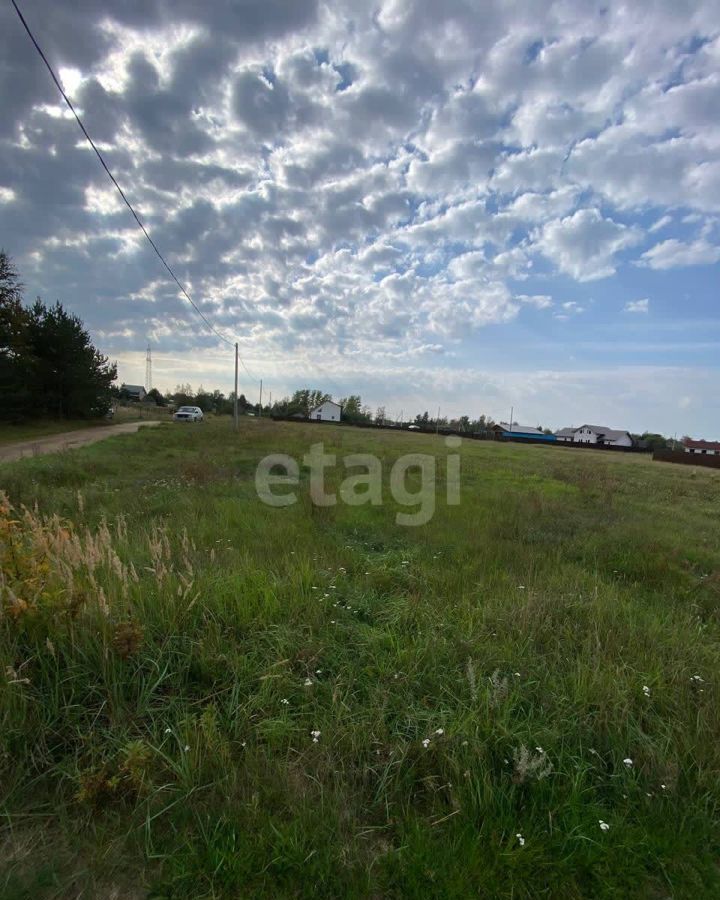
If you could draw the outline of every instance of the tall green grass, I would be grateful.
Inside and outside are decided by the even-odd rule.
[[[4,514],[0,657],[0,897],[240,897],[714,897],[720,895],[718,870],[720,478],[716,472],[657,466],[642,458],[535,447],[464,443],[461,506],[439,506],[424,528],[398,528],[389,490],[382,507],[312,507],[303,470],[296,505],[274,510],[257,501],[253,481],[257,462],[270,451],[302,456],[317,439],[338,455],[373,451],[388,469],[403,452],[448,453],[441,438],[248,420],[236,436],[225,422],[152,429],[67,454],[25,461],[0,469],[0,482],[15,510]]]

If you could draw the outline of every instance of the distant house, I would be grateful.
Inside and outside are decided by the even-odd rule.
[[[494,431],[502,437],[508,438],[509,437],[531,439],[546,439],[548,436],[540,429],[536,427],[514,423],[509,423],[501,422],[492,427]]]
[[[331,400],[327,400],[309,411],[308,418],[312,420],[323,421],[332,421],[339,422],[341,418],[342,407],[338,404]]]
[[[555,432],[555,436],[558,442],[573,442],[576,430],[577,429],[570,427],[572,428],[565,428],[558,430],[560,431]]]
[[[687,439],[684,443],[684,449],[686,453],[701,455],[720,455],[720,442],[715,442],[700,440]]]
[[[577,443],[596,444],[610,446],[633,447],[633,441],[628,431],[612,429],[606,426],[590,425],[586,424],[574,430],[573,442]]]
[[[135,385],[131,385],[123,383],[120,389],[121,393],[126,394],[131,401],[136,401],[140,402],[144,400],[146,393],[144,386]]]

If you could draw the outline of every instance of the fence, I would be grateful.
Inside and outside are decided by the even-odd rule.
[[[709,455],[689,453],[682,451],[675,451],[664,449],[659,449],[654,451],[653,456],[653,460],[657,461],[696,466],[700,466],[720,469],[720,455]]]
[[[578,449],[617,452],[648,453],[649,449],[642,447],[626,447],[597,444],[588,444],[556,441],[549,435],[546,439],[499,436],[494,432],[490,430],[482,432],[465,432],[445,427],[412,427],[408,424],[399,425],[383,424],[368,422],[350,422],[346,421],[336,422],[309,419],[293,416],[271,415],[273,421],[285,421],[297,423],[309,424],[320,427],[324,425],[340,425],[344,427],[355,427],[371,429],[401,431],[418,434],[449,436],[457,436],[465,439],[476,440],[496,441],[500,443],[522,443],[548,447],[560,447],[572,450]]]

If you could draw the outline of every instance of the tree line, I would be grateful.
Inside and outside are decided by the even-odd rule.
[[[94,347],[80,319],[66,310],[60,302],[48,306],[39,299],[29,306],[23,303],[23,286],[10,258],[0,249],[0,415],[0,420],[15,422],[39,418],[87,418],[105,415],[112,406],[111,387],[116,378],[116,366]]]
[[[117,400],[130,399],[114,384],[117,374],[116,365],[94,347],[80,318],[66,311],[60,302],[48,306],[39,299],[29,306],[23,303],[23,286],[9,256],[0,249],[0,421],[20,421],[37,418],[89,418],[106,415]],[[356,393],[340,399],[342,421],[354,424],[413,424],[421,428],[447,428],[461,432],[478,433],[489,431],[495,423],[490,416],[431,417],[427,410],[412,419],[402,416],[391,419],[382,405],[373,412]],[[208,391],[201,387],[195,392],[189,384],[182,384],[164,394],[155,388],[147,394],[159,406],[197,405],[205,412],[231,416],[234,409],[234,394],[225,395],[219,390]],[[332,397],[319,389],[303,388],[271,404],[253,404],[241,393],[237,399],[240,414],[307,417],[312,409]],[[671,442],[662,435],[646,432],[632,437],[652,449],[667,447]]]

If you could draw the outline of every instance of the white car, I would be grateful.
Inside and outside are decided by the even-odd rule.
[[[203,412],[198,406],[182,406],[173,414],[173,420],[177,422],[199,422],[203,421]]]

